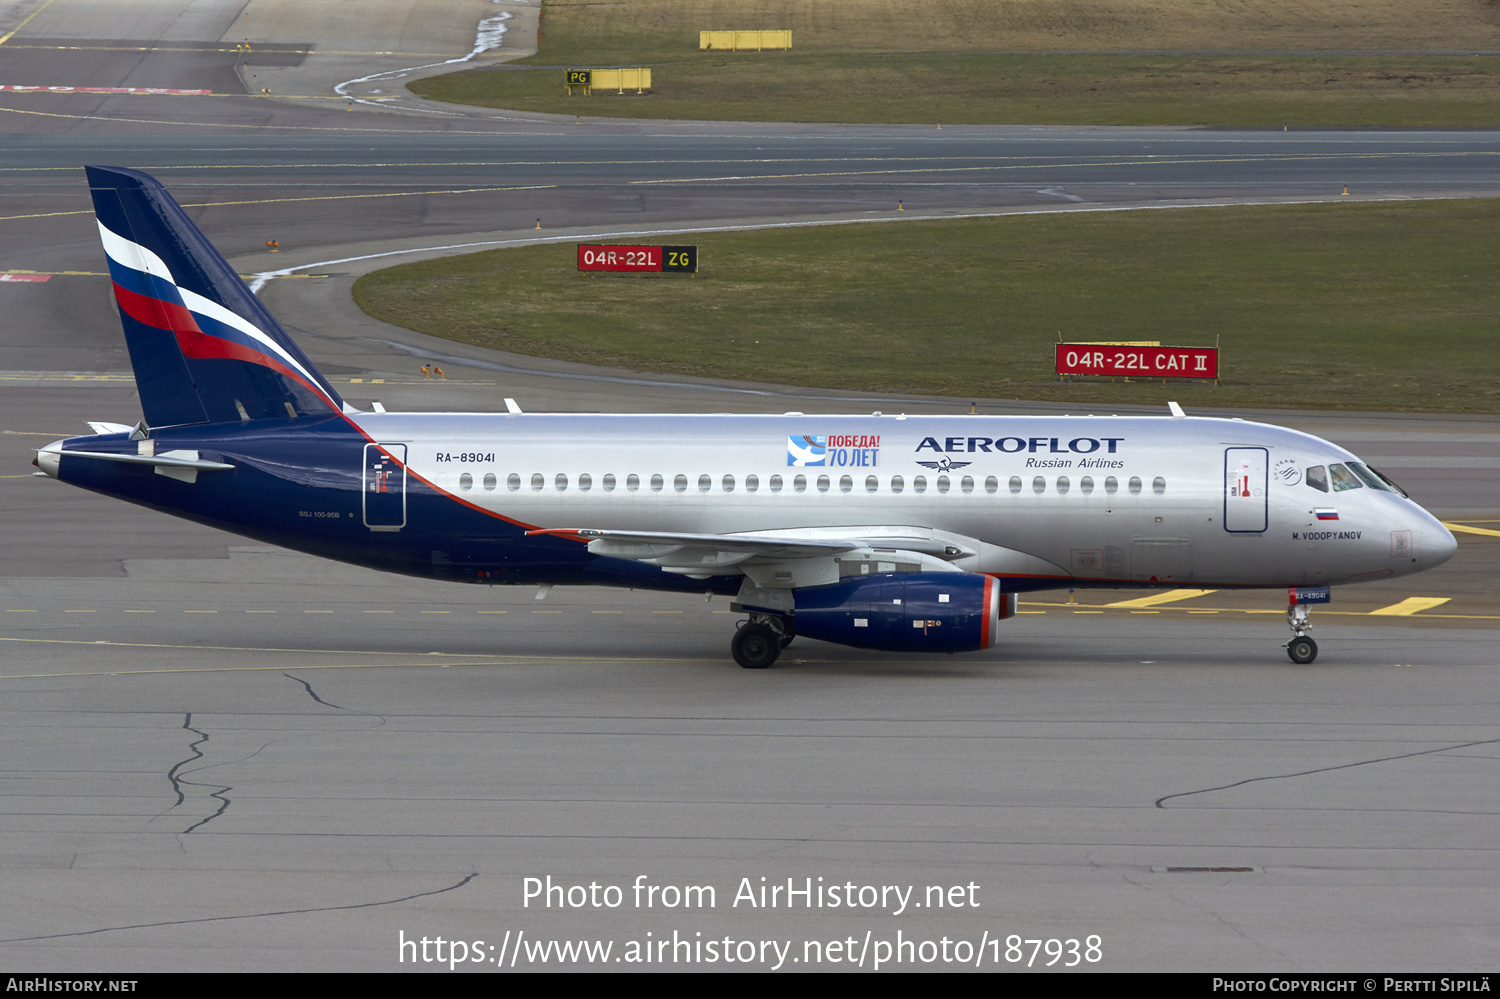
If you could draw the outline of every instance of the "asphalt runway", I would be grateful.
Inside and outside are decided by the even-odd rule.
[[[352,308],[347,287],[365,269],[463,244],[742,224],[783,224],[923,215],[1343,197],[1496,196],[1500,132],[1324,132],[795,126],[572,120],[327,100],[339,82],[462,54],[488,4],[462,4],[465,21],[392,0],[358,30],[298,13],[299,5],[156,3],[117,8],[55,0],[1,13],[0,84],[209,89],[222,96],[0,92],[0,272],[41,278],[0,282],[0,506],[8,515],[0,572],[0,947],[17,971],[445,970],[454,954],[401,940],[461,940],[467,970],[585,966],[591,958],[537,950],[565,940],[609,943],[591,963],[623,970],[784,968],[1021,969],[1006,938],[1057,940],[1058,963],[1106,970],[1485,970],[1497,964],[1496,710],[1497,535],[1461,532],[1458,556],[1431,574],[1344,591],[1313,617],[1323,654],[1312,668],[1288,663],[1280,594],[1225,594],[1122,607],[1142,591],[1032,595],[994,652],[925,660],[798,641],[772,671],[738,670],[726,655],[735,616],[723,602],[630,591],[485,589],[402,579],[272,549],[30,476],[30,450],[97,419],[131,422],[139,415],[79,166],[100,161],[155,170],[245,274],[304,267],[262,295],[349,399],[403,409],[568,410],[966,412],[970,401],[869,395],[640,375],[479,351],[375,323]],[[1235,412],[1288,424],[1341,442],[1386,471],[1437,514],[1481,531],[1500,529],[1500,429],[1491,417]],[[526,4],[514,4],[508,43],[479,61],[526,50]],[[527,878],[549,878],[565,891],[526,899]],[[1414,596],[1443,601],[1417,613],[1386,613]],[[415,373],[430,358],[449,371],[441,384]],[[982,412],[1048,410],[992,398]]]

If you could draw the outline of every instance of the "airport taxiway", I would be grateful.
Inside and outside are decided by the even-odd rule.
[[[47,281],[2,284],[6,362],[0,376],[0,504],[9,516],[0,572],[0,943],[12,967],[28,970],[447,970],[404,956],[402,935],[511,946],[519,938],[612,941],[611,968],[629,942],[679,938],[806,942],[1100,938],[1100,970],[1487,970],[1500,958],[1493,771],[1500,754],[1495,535],[1465,532],[1455,560],[1428,575],[1336,592],[1332,613],[1313,613],[1322,655],[1312,668],[1286,661],[1279,594],[1213,594],[1121,608],[1141,591],[1030,596],[993,653],[923,659],[799,642],[769,672],[738,670],[725,652],[734,617],[722,601],[613,590],[535,591],[425,583],[317,561],[30,477],[30,449],[101,419],[129,422],[139,415],[78,166],[103,160],[156,170],[245,273],[459,242],[577,232],[866,218],[903,200],[922,213],[1337,196],[1495,195],[1500,133],[855,128],[561,120],[544,116],[444,115],[289,99],[277,83],[274,98],[0,93],[7,142],[0,152],[0,272],[45,271]],[[501,409],[508,395],[534,410],[967,411],[966,401],[697,382],[500,355],[396,330],[359,315],[346,296],[357,266],[340,264],[327,278],[273,281],[264,298],[347,396],[402,409]],[[0,67],[14,83],[228,89],[260,75],[226,45],[241,6],[160,2],[123,24],[112,8],[54,0],[0,22]],[[1500,530],[1494,483],[1500,431],[1491,417],[1282,412],[1273,418],[1330,438],[1369,458],[1445,519]],[[465,31],[392,1],[357,44],[339,45],[294,19],[261,66],[308,87],[395,68],[392,25],[418,26],[408,51],[461,53]],[[977,887],[958,908],[765,908],[733,903],[742,882],[844,884]],[[526,877],[626,888],[620,907],[547,908],[523,897]],[[636,906],[630,885],[714,886],[714,906]],[[145,38],[184,43],[101,56],[103,43]],[[293,62],[292,39],[346,52]],[[449,379],[435,384],[416,374],[423,357],[441,357]],[[1408,614],[1372,614],[1415,597],[1445,600]],[[986,412],[1029,411],[1008,400],[979,400]]]

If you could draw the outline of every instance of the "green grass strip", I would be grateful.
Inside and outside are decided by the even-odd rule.
[[[424,333],[501,350],[640,370],[815,386],[990,398],[1051,399],[1099,405],[1180,401],[1186,405],[1493,412],[1500,410],[1500,282],[1496,282],[1500,200],[1457,200],[1033,215],[974,220],[932,220],[698,235],[701,271],[696,276],[579,274],[574,243],[498,250],[386,269],[360,278],[354,289],[357,304],[374,317]],[[1052,344],[1062,340],[1157,340],[1169,345],[1212,345],[1218,336],[1222,349],[1222,384],[1055,380]]]
[[[1494,126],[1500,123],[1500,56],[1381,55],[1147,56],[1095,54],[855,53],[676,53],[656,61],[624,50],[611,59],[577,62],[578,68],[619,65],[652,67],[653,94],[567,96],[557,56],[545,53],[546,68],[509,67],[445,75],[412,82],[410,90],[435,100],[520,110],[592,116],[701,120],[877,123],[1281,126]]]

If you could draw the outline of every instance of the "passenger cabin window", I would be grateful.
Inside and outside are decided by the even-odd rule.
[[[579,474],[578,481],[578,488],[582,491],[590,491],[592,484],[592,479],[591,475],[587,473]]]
[[[995,494],[998,490],[999,486],[997,477],[993,476],[988,476],[985,480],[985,491],[989,494]]]
[[[1044,477],[1040,476],[1035,476],[1033,482],[1032,487],[1034,493],[1039,495],[1044,493],[1046,488],[1046,481]]]
[[[1329,466],[1330,475],[1334,492],[1362,488],[1361,481],[1343,464],[1334,463]]]
[[[488,473],[484,476],[483,483],[484,488],[488,491],[494,491],[497,486],[497,476],[493,473]]]
[[[1166,489],[1166,482],[1164,477],[1156,477],[1153,481],[1153,492],[1157,495],[1163,495]]]
[[[1080,481],[1080,490],[1083,494],[1087,495],[1092,493],[1094,489],[1094,480],[1089,476],[1083,476]]]
[[[462,490],[470,490],[473,486],[473,478],[472,474],[465,472],[460,475],[459,480],[459,485]]]
[[[1308,486],[1326,493],[1330,490],[1325,466],[1319,465],[1306,468],[1305,481]]]
[[[602,479],[602,487],[607,492],[612,492],[616,487],[616,477],[612,474],[605,474]]]
[[[1128,486],[1129,492],[1133,495],[1138,495],[1142,490],[1142,482],[1140,478],[1132,476],[1129,480]]]
[[[846,493],[850,492],[853,487],[853,481],[851,476],[847,475],[842,475],[839,481],[839,487],[841,492]]]
[[[1118,492],[1118,480],[1113,476],[1107,476],[1105,482],[1104,486],[1106,494],[1113,495]]]
[[[510,492],[518,491],[521,485],[521,479],[519,473],[510,473],[507,478],[507,487]]]
[[[936,489],[939,494],[948,494],[950,487],[950,481],[946,475],[939,475],[936,481]]]
[[[674,478],[673,486],[676,492],[681,493],[685,492],[688,486],[687,476],[684,474],[677,474]]]
[[[725,474],[722,479],[721,484],[722,490],[727,493],[732,493],[735,489],[736,484],[734,476]]]
[[[817,480],[817,490],[821,493],[825,493],[829,491],[830,487],[830,478],[826,475],[820,475]]]
[[[535,491],[541,491],[545,485],[545,477],[540,473],[534,473],[531,478],[531,488]]]
[[[1013,494],[1019,494],[1022,489],[1022,479],[1018,476],[1011,476],[1008,485],[1009,491]]]
[[[914,477],[912,485],[914,492],[920,494],[925,492],[927,485],[926,476],[918,475]]]
[[[782,491],[783,485],[783,478],[779,475],[772,475],[769,481],[769,488],[772,493],[778,493]]]
[[[568,487],[568,478],[566,474],[558,473],[555,478],[555,487],[559,492],[566,491]]]
[[[757,491],[759,483],[758,476],[751,474],[746,476],[745,481],[745,488],[747,492],[753,493]],[[732,485],[732,477],[725,477],[731,479]]]
[[[663,490],[664,486],[664,477],[660,474],[653,474],[650,481],[651,489],[655,492],[659,492]]]
[[[1065,495],[1070,491],[1071,485],[1069,478],[1066,476],[1060,476],[1057,480],[1056,487],[1059,494]]]
[[[798,474],[793,481],[793,488],[795,493],[801,493],[805,491],[807,487],[807,480],[805,476]]]
[[[712,486],[712,477],[706,474],[700,474],[698,481],[698,487],[701,492],[707,492],[711,490]]]
[[[638,490],[640,485],[640,479],[638,475],[634,474],[628,474],[626,481],[626,487],[628,491],[634,492]]]
[[[960,482],[960,489],[965,494],[969,494],[973,492],[974,486],[974,479],[970,476],[963,476]]]
[[[902,492],[904,488],[904,478],[898,474],[892,477],[890,484],[891,491],[898,494]]]
[[[878,489],[878,477],[871,475],[865,479],[865,486],[868,493],[875,493]]]

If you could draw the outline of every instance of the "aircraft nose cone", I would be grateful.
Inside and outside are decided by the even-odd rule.
[[[1453,534],[1442,523],[1435,521],[1424,534],[1423,545],[1424,561],[1428,563],[1428,567],[1435,567],[1449,561],[1457,550],[1457,542]]]

